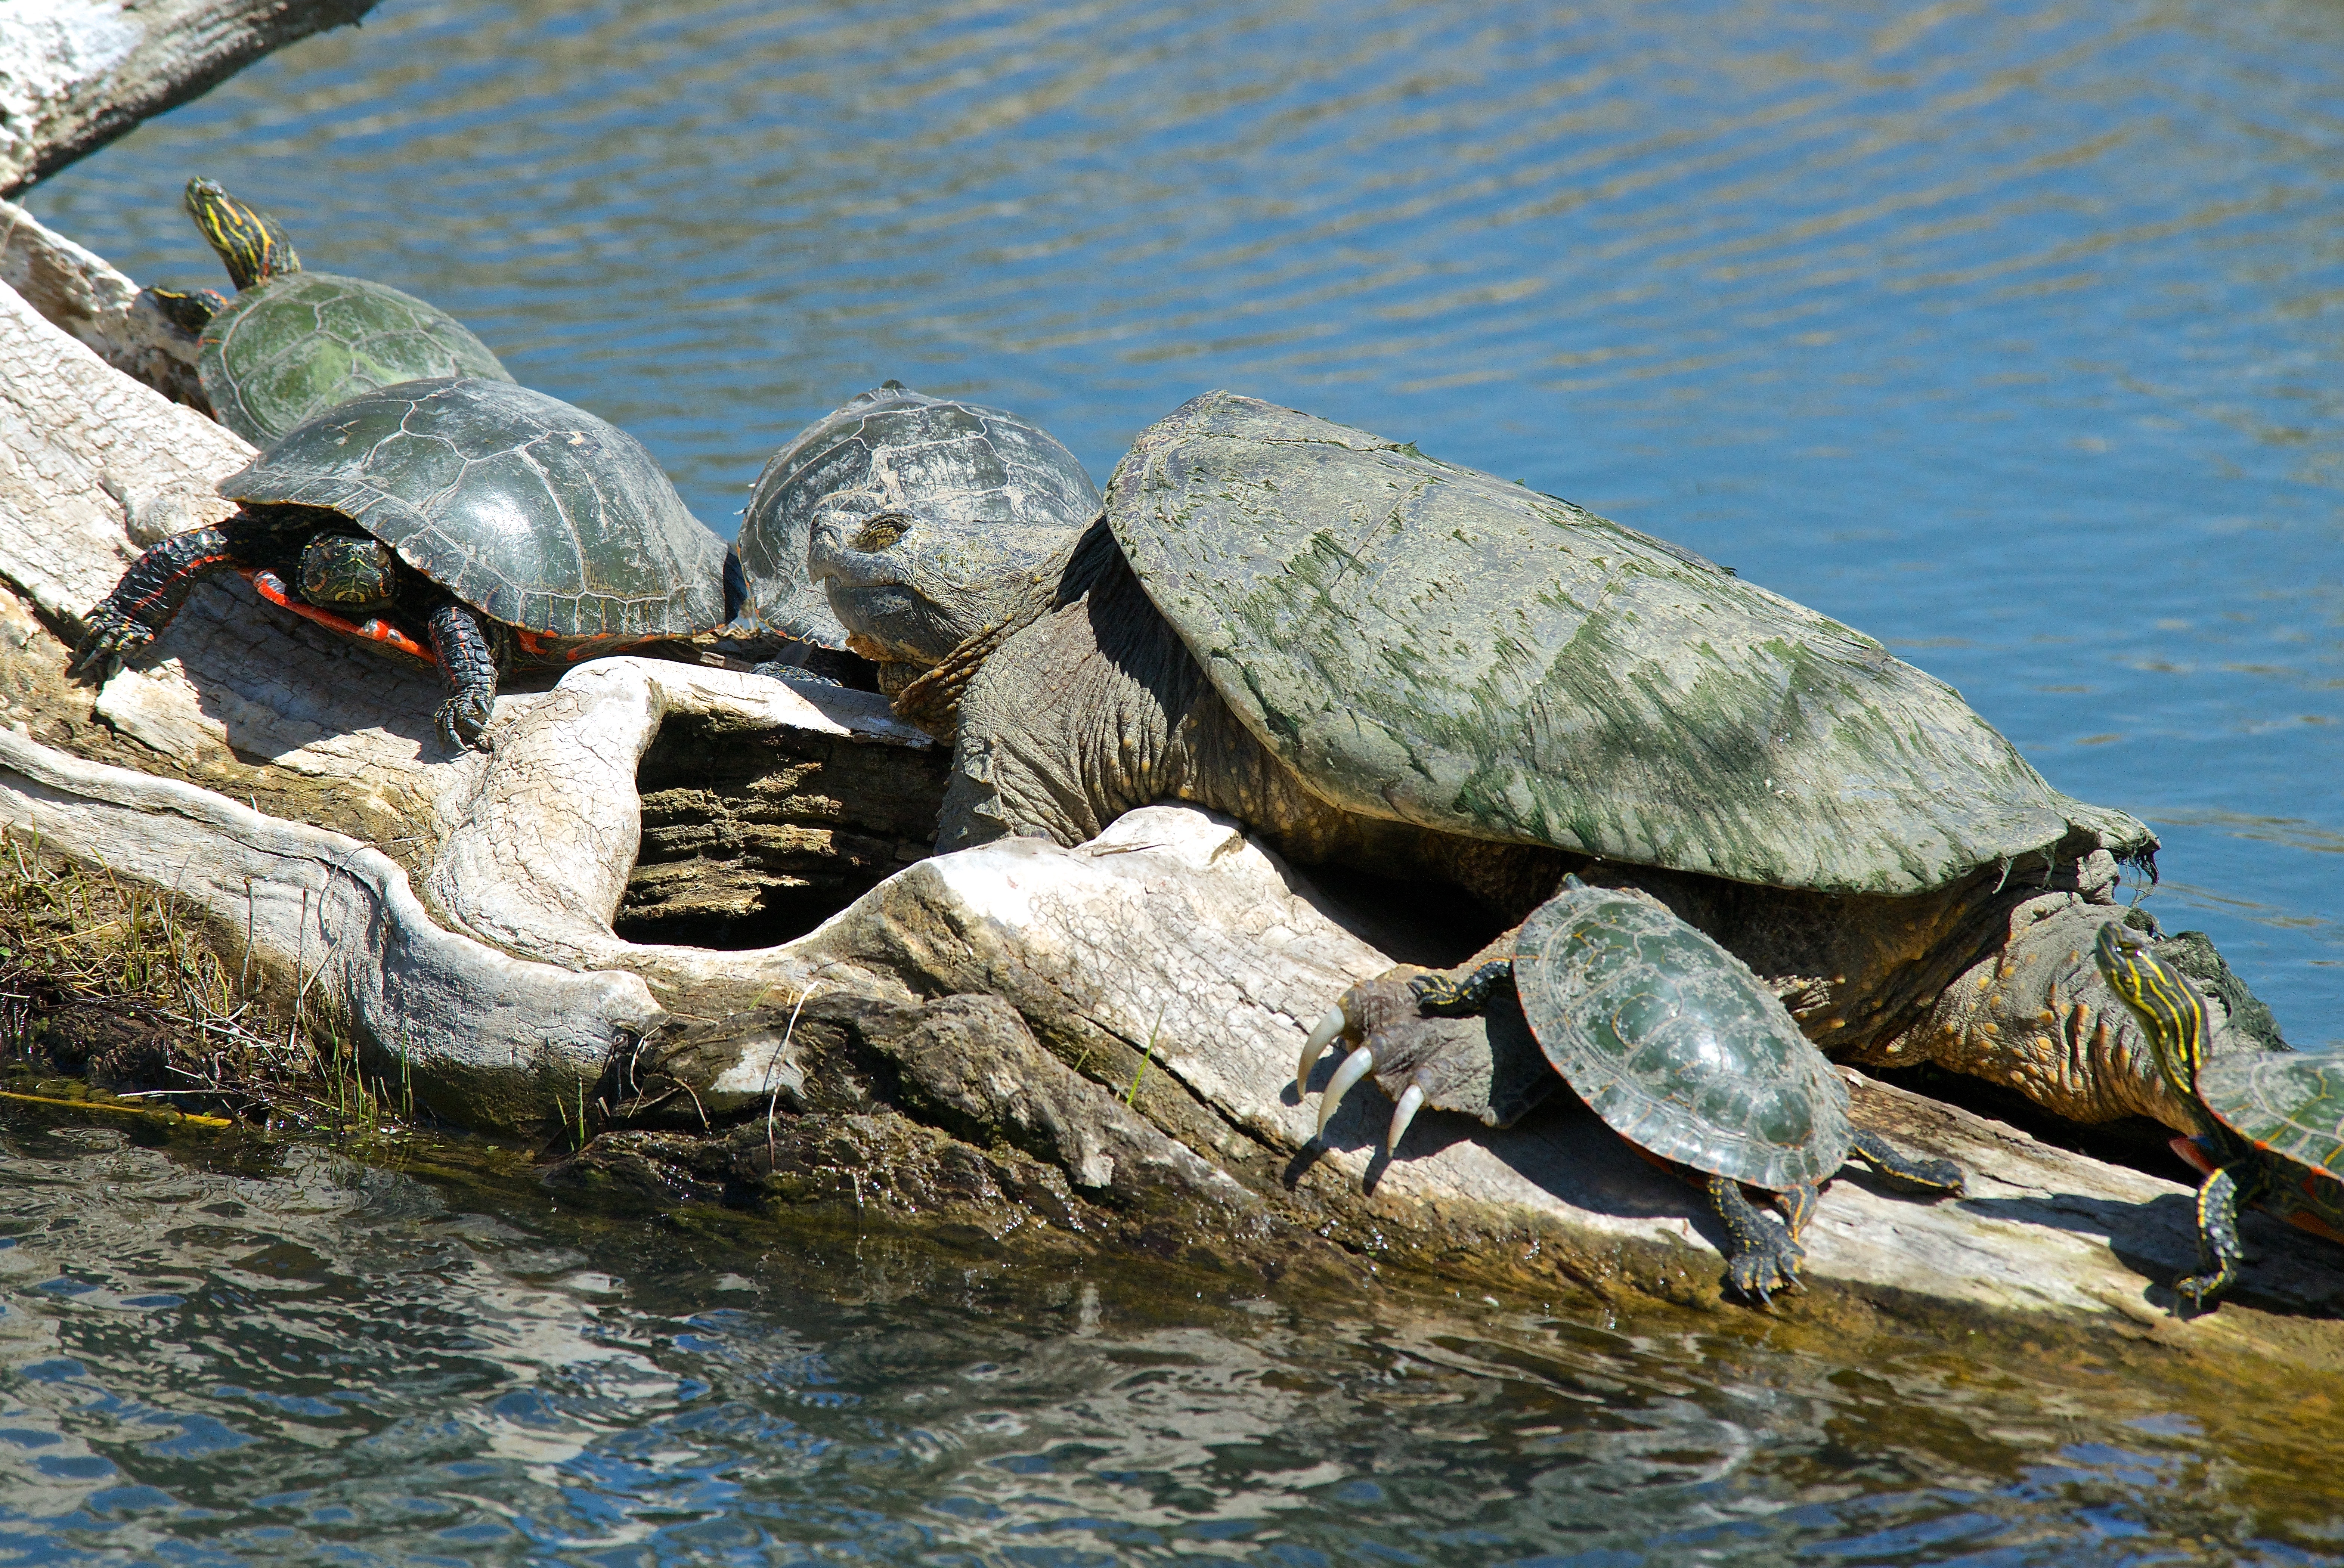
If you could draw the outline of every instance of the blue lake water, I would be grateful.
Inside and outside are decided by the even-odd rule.
[[[1199,389],[1226,386],[1410,440],[1669,537],[1870,632],[1958,687],[2061,787],[2142,814],[2164,835],[2162,919],[2209,931],[2299,1045],[2344,1044],[2344,10],[2330,0],[1932,5],[1637,4],[500,4],[388,0],[369,23],[290,49],[36,188],[32,208],[145,281],[219,282],[176,198],[202,172],[278,214],[312,267],[384,278],[455,311],[525,379],[634,430],[723,533],[764,458],[805,421],[886,377],[1018,410],[1105,474],[1136,431]],[[316,1155],[298,1176],[196,1175],[160,1155],[25,1131],[5,1163],[69,1183],[138,1160],[71,1241],[17,1220],[0,1378],[0,1509],[47,1520],[8,1563],[248,1555],[649,1562],[754,1559],[760,1531],[818,1560],[1066,1563],[1197,1556],[1234,1561],[1983,1563],[2323,1561],[2339,1546],[2292,1497],[2333,1464],[2320,1427],[2260,1431],[2218,1390],[2138,1410],[2012,1361],[1841,1368],[1744,1325],[1713,1344],[1557,1318],[1360,1329],[1224,1300],[1135,1320],[993,1284],[886,1294],[850,1259],[747,1265],[713,1243],[543,1230],[542,1197],[491,1198]],[[256,1239],[181,1244],[176,1186],[201,1179]],[[258,1222],[285,1181],[349,1219]],[[221,1260],[288,1246],[288,1274]],[[238,1312],[288,1335],[282,1359]]]

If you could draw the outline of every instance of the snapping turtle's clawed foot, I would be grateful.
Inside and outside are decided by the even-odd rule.
[[[1510,964],[1501,962],[1459,973],[1440,974],[1405,966],[1350,988],[1310,1032],[1297,1066],[1297,1095],[1307,1099],[1311,1074],[1332,1043],[1349,1045],[1322,1092],[1316,1132],[1322,1137],[1346,1096],[1361,1079],[1371,1076],[1395,1105],[1383,1143],[1387,1153],[1396,1150],[1412,1121],[1424,1107],[1464,1112],[1492,1127],[1508,1125],[1553,1090],[1558,1081],[1542,1058],[1509,987],[1498,983],[1510,974]],[[1484,1009],[1475,1016],[1457,1016],[1466,1007]]]

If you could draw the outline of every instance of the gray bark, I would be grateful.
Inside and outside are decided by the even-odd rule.
[[[14,196],[157,114],[196,97],[263,55],[321,30],[359,22],[376,0],[0,0],[0,197]]]

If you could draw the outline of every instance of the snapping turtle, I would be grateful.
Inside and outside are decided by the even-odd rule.
[[[1850,1125],[1846,1085],[1747,966],[1643,893],[1594,887],[1566,875],[1561,890],[1533,912],[1516,936],[1512,957],[1480,966],[1460,981],[1421,976],[1409,986],[1418,1008],[1450,1013],[1480,1010],[1508,987],[1548,1064],[1612,1130],[1648,1158],[1702,1188],[1729,1232],[1728,1281],[1763,1302],[1773,1290],[1797,1285],[1798,1240],[1816,1206],[1819,1185],[1855,1157],[1906,1189],[1959,1196],[1964,1177],[1951,1161],[1904,1156],[1876,1134]],[[1771,1191],[1785,1224],[1767,1221],[1742,1192],[1744,1185]],[[1402,1130],[1424,1096],[1414,1084],[1404,1090],[1393,1124]],[[1305,1081],[1317,1051],[1307,1052],[1297,1082]],[[1321,1111],[1329,1114],[1340,1095],[1331,1087]]]
[[[1933,1059],[2003,1082],[2077,1119],[2186,1115],[2157,1074],[2139,1030],[2081,956],[2124,858],[2147,862],[2157,842],[2140,822],[2059,794],[1954,692],[1859,634],[1672,546],[1559,501],[1331,422],[1218,391],[1194,400],[1144,432],[1111,479],[1105,516],[1038,570],[1005,571],[982,586],[929,566],[953,542],[946,524],[928,524],[921,552],[888,531],[818,514],[808,564],[856,645],[894,666],[897,711],[956,740],[939,850],[1015,832],[1076,844],[1132,806],[1180,798],[1236,816],[1293,858],[1460,885],[1506,920],[1520,920],[1574,869],[1591,883],[1641,885],[1765,976],[1809,1036],[1839,1057],[1915,1066]],[[1473,1020],[1438,1018],[1371,1030],[1364,1049],[1385,1090],[1503,1120],[1510,1106]]]
[[[218,488],[242,509],[220,523],[172,535],[141,554],[113,592],[89,612],[68,673],[106,674],[167,627],[197,582],[221,570],[239,569],[263,597],[339,632],[439,669],[449,693],[435,719],[449,746],[480,745],[500,674],[516,664],[561,664],[722,624],[734,592],[723,542],[688,512],[652,456],[626,432],[554,398],[506,381],[440,378],[369,390],[291,430]]]
[[[457,320],[427,303],[379,282],[304,270],[280,225],[207,179],[193,178],[185,188],[185,207],[227,269],[238,292],[232,301],[209,289],[146,291],[177,324],[199,335],[198,379],[218,421],[256,445],[265,445],[309,417],[368,389],[434,376],[511,380],[493,353]]]
[[[897,540],[901,551],[918,551],[929,535],[917,523],[932,521],[941,545],[923,564],[939,583],[983,582],[1017,562],[1039,563],[1099,512],[1100,494],[1079,461],[1045,431],[999,410],[920,394],[892,379],[854,399],[802,432],[768,461],[753,489],[736,547],[750,597],[743,621],[791,640],[826,648],[847,648],[851,641],[806,572],[808,537],[819,519],[830,518],[859,531],[914,530],[918,535]],[[869,613],[887,613],[874,602]]]
[[[2152,948],[2145,936],[2113,919],[2101,926],[2093,948],[2096,962],[2108,983],[2142,1021],[2154,1048],[2157,1063],[2177,1095],[2199,1112],[2200,1136],[2174,1141],[2177,1150],[2205,1175],[2195,1207],[2200,1252],[2208,1268],[2175,1282],[2176,1296],[2195,1309],[2215,1300],[2235,1282],[2244,1256],[2236,1223],[2238,1202],[2254,1203],[2314,1234],[2344,1242],[2344,1056],[2334,1052],[2278,1054],[2236,1047],[2211,1053],[2215,1032],[2206,1003],[2188,981]]]

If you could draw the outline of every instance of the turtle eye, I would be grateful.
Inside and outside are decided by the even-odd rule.
[[[889,514],[875,518],[865,523],[851,540],[849,548],[858,552],[870,553],[886,550],[901,540],[909,530],[909,521],[898,515]]]

